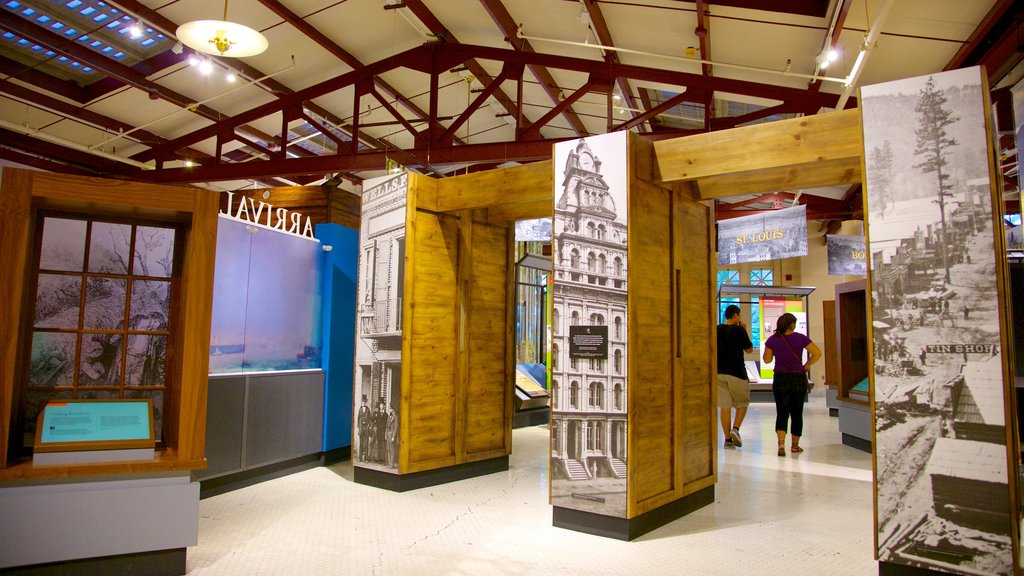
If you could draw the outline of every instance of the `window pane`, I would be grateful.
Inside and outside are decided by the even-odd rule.
[[[128,274],[128,268],[131,233],[131,225],[94,222],[91,231],[88,271],[97,273]]]
[[[35,432],[39,413],[48,400],[53,399],[72,399],[72,394],[71,390],[57,390],[46,388],[30,388],[26,396],[25,423],[24,437],[23,446],[32,446],[34,442]]]
[[[79,377],[79,386],[117,386],[121,384],[120,371],[121,349],[122,338],[121,334],[83,334],[82,339],[81,361]]]
[[[40,269],[45,270],[75,271],[79,272],[83,270],[86,233],[86,221],[55,218],[44,218],[43,235],[40,257]]]
[[[125,289],[126,281],[122,279],[91,277],[87,279],[86,301],[84,319],[84,329],[123,329],[124,323]]]
[[[175,229],[139,226],[136,232],[136,239],[133,274],[139,276],[171,277],[172,272]]]
[[[132,282],[131,308],[129,324],[129,330],[148,331],[158,331],[167,330],[170,298],[170,283],[163,281],[137,281]]]
[[[73,382],[76,342],[77,334],[45,332],[34,332],[32,338],[32,346],[29,377],[29,387],[73,386]]]
[[[81,277],[52,274],[39,274],[35,310],[35,317],[34,326],[42,328],[64,328],[77,329],[79,322],[79,313],[81,301]]]
[[[167,337],[155,335],[129,335],[128,339],[126,372],[127,378],[126,386],[164,386],[164,369],[166,362],[166,355]]]

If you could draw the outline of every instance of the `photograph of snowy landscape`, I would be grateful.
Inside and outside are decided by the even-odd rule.
[[[1008,464],[1000,313],[997,289],[993,195],[990,182],[984,94],[980,68],[972,68],[866,87],[861,92],[866,173],[866,231],[871,283],[871,321],[873,333],[877,544],[880,561],[958,574],[1013,574]]]

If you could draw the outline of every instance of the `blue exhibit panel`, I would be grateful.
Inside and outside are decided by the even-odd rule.
[[[322,280],[323,308],[322,335],[324,350],[322,366],[326,373],[325,382],[323,452],[351,445],[352,403],[356,318],[356,297],[359,231],[335,224],[321,224],[316,226],[315,235],[324,246],[330,246],[331,250],[323,253],[324,262]]]

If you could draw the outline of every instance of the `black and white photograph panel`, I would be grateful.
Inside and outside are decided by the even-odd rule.
[[[627,437],[626,401],[627,251],[627,133],[620,132],[555,144],[554,288],[552,326],[552,419],[551,496],[553,505],[617,517],[626,517]]]
[[[872,282],[871,314],[874,346],[874,386],[878,553],[882,561],[959,574],[1013,574],[1001,339],[995,249],[992,190],[990,186],[984,96],[980,68],[971,68],[862,88],[861,95],[866,173],[868,259]]]
[[[828,234],[826,238],[827,243],[828,275],[851,275],[862,276],[867,274],[867,267],[864,237],[859,235],[836,235]]]
[[[363,194],[357,296],[357,330],[353,393],[353,412],[352,457],[354,465],[392,472],[398,470],[398,446],[401,381],[402,303],[406,228],[405,219],[408,176],[404,173],[365,180]]]

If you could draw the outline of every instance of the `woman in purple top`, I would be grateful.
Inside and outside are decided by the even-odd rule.
[[[808,390],[807,372],[810,366],[820,359],[821,351],[806,335],[796,332],[796,317],[790,313],[785,313],[778,318],[775,332],[765,343],[763,361],[769,363],[775,360],[773,386],[773,392],[777,413],[775,429],[778,437],[778,456],[785,456],[785,441],[788,421],[792,420],[791,429],[792,437],[791,452],[798,453],[803,451],[799,444],[803,426],[803,408],[805,396]],[[804,363],[802,353],[806,349],[809,354],[808,360]]]

